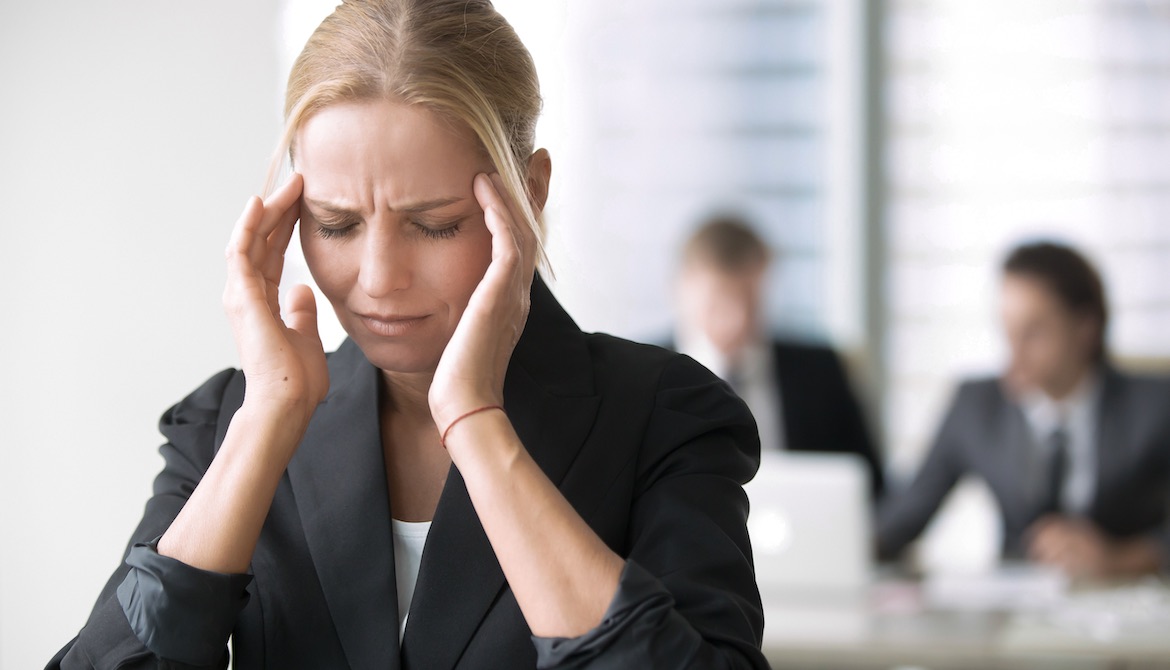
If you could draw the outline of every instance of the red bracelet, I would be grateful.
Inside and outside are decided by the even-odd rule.
[[[505,411],[503,407],[499,405],[488,405],[467,412],[455,418],[442,433],[440,441],[445,450],[447,437],[451,429],[459,422],[466,418],[479,413],[491,410],[496,410]]]

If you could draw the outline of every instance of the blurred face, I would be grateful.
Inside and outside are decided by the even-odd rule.
[[[296,165],[304,180],[300,238],[310,273],[333,307],[343,327],[373,364],[384,370],[404,373],[433,372],[472,294],[491,261],[491,237],[471,188],[476,173],[493,171],[470,129],[458,128],[424,108],[385,101],[338,104],[322,109],[301,126],[296,139]]]
[[[1042,281],[1032,277],[1008,273],[1003,279],[1001,301],[1001,318],[1010,353],[1010,361],[1005,380],[1010,388],[1017,392],[1041,391],[1058,400],[1072,391],[1092,365],[1096,326],[1092,319],[1069,311]]]
[[[758,334],[760,305],[765,265],[733,272],[725,271],[695,258],[685,265],[679,278],[678,295],[681,316],[688,329],[701,333],[727,358],[734,361],[742,351]]]

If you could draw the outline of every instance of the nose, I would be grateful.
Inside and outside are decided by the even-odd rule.
[[[411,257],[408,246],[404,241],[396,239],[393,233],[382,229],[365,236],[359,269],[358,284],[367,295],[374,298],[380,298],[409,287],[412,279]]]

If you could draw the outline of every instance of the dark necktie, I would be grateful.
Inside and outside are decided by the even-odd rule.
[[[1043,511],[1047,513],[1060,513],[1062,506],[1063,490],[1068,470],[1068,437],[1066,429],[1062,426],[1058,426],[1050,435],[1048,439],[1048,465],[1045,482],[1045,503]]]

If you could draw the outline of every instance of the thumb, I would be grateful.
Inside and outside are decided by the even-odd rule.
[[[317,327],[317,310],[315,297],[311,289],[307,285],[299,284],[291,287],[286,295],[286,312],[285,321],[290,328],[305,336],[319,339],[319,333]]]

